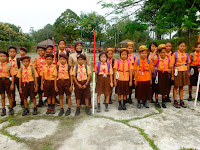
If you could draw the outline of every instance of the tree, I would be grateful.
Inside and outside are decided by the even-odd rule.
[[[58,39],[63,39],[69,42],[71,42],[76,39],[77,39],[77,38],[80,34],[80,29],[78,28],[79,26],[79,17],[76,13],[69,9],[68,9],[60,15],[56,20],[53,26],[53,30],[55,35],[56,35]]]

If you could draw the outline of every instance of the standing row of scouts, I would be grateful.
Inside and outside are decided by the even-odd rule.
[[[126,110],[126,102],[132,104],[132,90],[135,89],[135,96],[138,101],[137,107],[140,109],[142,104],[146,108],[150,108],[147,104],[147,100],[154,104],[159,108],[166,108],[166,102],[170,102],[169,94],[171,89],[171,86],[174,85],[173,93],[174,99],[173,105],[177,108],[186,107],[183,101],[183,86],[189,85],[189,96],[188,100],[192,101],[192,86],[196,86],[197,82],[200,62],[200,43],[196,44],[195,47],[194,52],[189,55],[185,53],[186,47],[186,43],[182,40],[178,45],[178,50],[175,52],[172,51],[172,44],[169,42],[158,46],[155,42],[151,42],[148,49],[145,45],[139,46],[139,51],[140,57],[138,58],[133,52],[134,43],[130,42],[127,43],[127,47],[120,50],[120,59],[116,61],[113,57],[113,48],[109,48],[104,52],[100,53],[99,57],[99,61],[96,65],[95,71],[97,76],[97,80],[95,92],[97,93],[97,112],[101,112],[100,98],[101,94],[105,94],[105,112],[109,111],[108,104],[112,103],[111,97],[114,85],[115,87],[115,92],[118,96],[119,105],[117,110]],[[67,116],[71,114],[71,93],[74,89],[77,107],[75,114],[77,117],[80,113],[80,108],[83,103],[87,106],[85,110],[88,115],[92,114],[90,110],[91,101],[90,84],[91,76],[90,61],[87,53],[82,51],[83,47],[82,43],[78,41],[75,44],[75,48],[76,52],[70,54],[69,52],[65,50],[66,44],[64,40],[60,40],[58,43],[58,51],[55,59],[53,53],[53,47],[50,45],[46,47],[38,46],[37,50],[39,57],[32,62],[30,57],[26,55],[27,49],[23,47],[19,50],[20,57],[16,59],[17,51],[16,47],[10,47],[8,53],[4,51],[0,51],[0,89],[2,108],[2,116],[6,116],[5,99],[5,91],[9,100],[9,115],[13,115],[14,113],[13,107],[16,106],[15,95],[15,86],[18,89],[21,101],[21,106],[25,107],[23,114],[23,117],[29,113],[27,98],[30,97],[33,102],[34,106],[32,113],[33,115],[37,115],[37,107],[42,107],[44,104],[42,97],[47,97],[47,101],[48,105],[46,114],[55,114],[55,109],[56,95],[59,95],[60,111],[58,115],[61,116],[64,114]],[[68,108],[65,113],[63,106],[64,93],[67,97]],[[162,95],[162,101],[161,106],[158,100],[158,94]],[[36,105],[36,99],[35,97],[38,92],[40,101]],[[177,90],[179,89],[180,102],[177,101]],[[56,60],[58,60],[57,67],[55,64]],[[155,101],[152,99],[155,93]],[[198,98],[200,100],[200,93]]]

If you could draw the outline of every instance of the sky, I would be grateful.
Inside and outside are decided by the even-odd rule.
[[[53,24],[55,21],[61,14],[63,12],[67,9],[70,9],[79,15],[80,15],[81,12],[86,12],[91,13],[89,12],[96,11],[99,15],[104,15],[110,10],[106,9],[101,9],[101,5],[96,3],[100,0],[1,0],[0,18],[0,22],[5,22],[9,23],[14,24],[21,27],[24,33],[28,33],[31,27],[33,27],[35,31],[36,30],[43,28],[47,23]]]

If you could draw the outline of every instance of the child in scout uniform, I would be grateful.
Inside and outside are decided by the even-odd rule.
[[[151,92],[152,76],[151,78],[153,66],[152,62],[148,59],[147,58],[148,48],[144,45],[143,45],[139,47],[140,58],[138,59],[134,65],[134,69],[135,73],[134,72],[135,79],[136,93],[136,97],[138,101],[137,108],[140,109],[141,109],[141,102],[145,108],[149,108],[149,106],[147,104],[147,100],[150,100],[152,96]]]
[[[158,46],[156,42],[151,42],[149,46],[149,50],[150,52],[147,58],[149,59],[154,66],[155,67],[157,63],[158,58],[157,49]],[[155,79],[153,77],[153,73],[152,75],[152,86],[151,84],[152,88],[152,98],[150,102],[153,103],[155,103],[153,99],[153,98],[155,91],[157,91],[158,90],[156,85],[155,84]]]
[[[52,53],[53,55],[53,45],[48,45],[46,48],[46,53]]]
[[[127,98],[127,94],[128,96],[130,93],[130,86],[132,86],[132,77],[133,67],[129,60],[128,59],[128,52],[127,48],[123,48],[119,51],[120,53],[120,57],[121,59],[116,62],[115,61],[114,70],[114,85],[116,86],[116,90],[115,91],[118,96],[119,104],[118,110],[126,110],[125,102]],[[121,102],[122,100],[122,95],[123,97],[123,106]]]
[[[172,43],[171,42],[167,42],[165,43],[166,47],[166,55],[169,60],[171,60],[171,58],[173,54],[172,47]],[[171,90],[171,86],[174,85],[174,81],[171,80],[171,74],[169,74],[170,78],[169,83],[170,88],[169,89],[169,93],[165,99],[165,102],[171,102],[169,95]]]
[[[0,91],[1,97],[2,111],[1,116],[5,116],[6,115],[5,102],[5,91],[7,94],[7,96],[9,100],[9,106],[10,104],[9,111],[9,115],[13,115],[14,113],[13,107],[12,104],[11,91],[14,90],[14,77],[16,74],[15,68],[11,67],[10,63],[8,63],[8,57],[9,57],[8,53],[4,51],[0,51]],[[12,76],[12,81],[9,80],[10,76]]]
[[[57,61],[59,66],[60,62],[58,58],[59,58],[59,54],[64,54],[68,56],[69,58],[69,52],[65,49],[66,45],[66,42],[64,40],[60,40],[58,43],[58,53],[57,51],[56,55]]]
[[[190,78],[189,93],[188,101],[192,101],[192,86],[197,86],[198,78],[198,76],[200,69],[199,70],[200,64],[200,43],[197,43],[195,46],[194,50],[196,50],[189,55],[190,67],[190,74],[191,74]],[[200,100],[200,90],[199,88],[198,96],[198,100]]]
[[[37,49],[38,55],[39,53],[39,58],[37,59],[36,57],[33,63],[33,66],[36,70],[39,76],[37,82],[38,80],[38,86],[39,100],[39,104],[38,102],[37,107],[42,107],[44,104],[42,99],[42,95],[44,91],[40,89],[42,88],[40,88],[41,86],[41,78],[40,74],[43,67],[44,66],[46,65],[45,56],[45,54],[46,48],[42,46],[38,46]]]
[[[113,80],[113,73],[112,66],[107,61],[107,53],[105,52],[101,52],[99,56],[100,63],[99,61],[96,67],[95,73],[97,74],[97,80],[95,92],[97,93],[97,112],[99,113],[101,111],[100,102],[100,98],[101,94],[104,94],[106,98],[105,110],[106,112],[109,111],[108,108],[109,99],[111,94],[112,94]]]
[[[78,65],[75,65],[73,71],[73,77],[75,85],[75,95],[77,103],[77,107],[76,111],[75,116],[78,116],[80,113],[80,99],[83,98],[84,98],[86,107],[86,113],[87,115],[91,115],[91,113],[89,105],[89,99],[91,96],[90,90],[89,86],[91,77],[91,72],[90,67],[85,64],[86,58],[86,56],[82,54],[78,54],[80,55],[77,55],[77,59]]]
[[[113,67],[112,68],[114,67],[115,59],[113,57],[114,49],[112,48],[107,48],[106,53],[107,51],[107,62],[111,64],[109,65]],[[109,99],[109,104],[112,104],[112,92]],[[106,104],[106,97],[104,100],[104,104]],[[111,75],[114,76],[114,75],[115,74]],[[111,78],[114,79],[114,77]]]
[[[179,108],[181,107],[186,108],[186,107],[183,101],[183,86],[188,85],[190,84],[189,75],[189,56],[188,54],[184,52],[186,48],[186,42],[184,41],[180,41],[178,45],[178,49],[172,56],[172,58],[170,62],[170,66],[172,69],[172,80],[174,80],[174,103],[174,107]],[[180,103],[178,103],[177,98],[177,89],[179,88]]]
[[[166,57],[166,45],[164,44],[160,44],[158,47],[159,56],[155,71],[154,72],[155,84],[156,82],[157,88],[159,90],[155,91],[156,103],[155,102],[156,107],[161,108],[160,103],[158,101],[158,94],[162,95],[162,107],[165,108],[166,108],[165,99],[167,94],[168,96],[169,92],[169,74],[171,70],[169,68],[170,63],[170,59]]]
[[[15,69],[16,73],[18,72],[18,68],[16,56],[17,54],[17,49],[14,47],[9,47],[9,51],[8,53],[10,57],[9,56],[9,60],[11,67],[13,67]],[[16,85],[19,92],[19,79],[15,76],[14,75],[15,80],[14,85],[14,90],[12,90],[12,95],[11,93],[13,102],[13,107],[17,106],[16,105],[15,96],[15,89]],[[23,101],[23,95],[20,93],[19,93],[21,101]]]
[[[66,54],[61,54],[59,55],[60,65],[57,66],[57,74],[53,74],[56,76],[57,76],[58,80],[56,81],[55,90],[59,96],[60,106],[60,111],[58,115],[61,116],[64,114],[63,101],[64,93],[66,94],[68,101],[68,108],[65,114],[67,116],[71,114],[71,93],[73,90],[73,85],[72,70],[71,65],[70,67],[67,63],[68,57]]]
[[[23,56],[19,59],[22,61],[23,67],[18,70],[18,72],[17,76],[19,79],[19,90],[21,94],[22,92],[24,99],[24,103],[25,109],[22,115],[22,116],[26,116],[29,112],[27,100],[28,96],[30,96],[33,101],[34,107],[32,115],[37,115],[36,100],[36,98],[35,98],[38,88],[37,78],[38,76],[37,72],[30,64],[30,59],[32,59],[28,56]]]
[[[44,90],[44,97],[47,97],[48,105],[47,111],[46,114],[55,114],[55,98],[56,96],[55,85],[57,78],[55,75],[57,74],[57,70],[55,65],[53,65],[53,61],[54,55],[52,54],[46,54],[45,57],[46,65],[42,67],[42,69],[40,73],[41,79],[41,90]],[[52,99],[52,103],[51,101]]]
[[[134,66],[135,61],[138,59],[136,55],[134,54],[133,53],[134,47],[134,43],[132,42],[127,42],[127,49],[129,52],[128,59],[133,66]],[[131,99],[132,95],[132,90],[135,89],[134,80],[134,70],[133,73],[133,82],[132,80],[133,84],[130,88],[130,92],[128,100],[129,104],[132,104],[132,97]]]

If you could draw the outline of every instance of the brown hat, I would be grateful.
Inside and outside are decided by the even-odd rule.
[[[166,45],[164,44],[160,44],[158,47],[158,49],[166,49]]]
[[[127,42],[127,44],[125,45],[130,46],[134,46],[134,43],[132,42]]]
[[[29,51],[24,47],[20,47],[19,50],[21,50],[27,53]]]
[[[54,58],[54,55],[51,53],[47,53],[45,56],[45,58],[50,57]]]
[[[66,59],[67,60],[68,60],[68,56],[65,54],[59,54],[59,57],[62,57]]]
[[[112,48],[107,48],[106,52],[110,51],[114,52],[114,49]]]
[[[119,53],[122,53],[124,51],[128,52],[127,48],[121,48],[119,51]]]
[[[20,59],[20,61],[23,61],[25,59],[29,59],[30,61],[31,57],[27,56],[22,56]]]
[[[77,55],[77,59],[81,58],[85,60],[86,60],[86,56],[82,54],[78,54],[80,55]]]
[[[8,58],[9,56],[9,54],[5,51],[0,51],[0,53],[5,54]]]
[[[46,52],[46,48],[43,46],[37,46],[37,49],[41,48],[45,50]]]
[[[148,49],[145,45],[141,45],[139,48],[139,52],[142,51],[148,51]]]
[[[53,49],[53,45],[48,45],[46,48],[46,49],[50,47]]]

